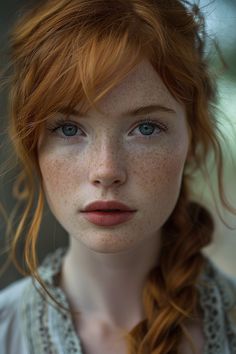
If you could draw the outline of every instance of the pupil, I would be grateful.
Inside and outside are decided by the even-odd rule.
[[[72,125],[65,125],[62,129],[64,134],[68,136],[72,136],[76,134],[77,131],[77,127]]]
[[[142,124],[140,130],[140,132],[145,133],[143,134],[148,133],[147,135],[151,135],[153,132],[154,127],[150,124],[144,123],[146,124]],[[145,129],[142,129],[142,127],[145,127]],[[150,128],[151,126],[151,130],[150,132]]]

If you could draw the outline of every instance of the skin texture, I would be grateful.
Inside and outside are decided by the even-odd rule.
[[[81,312],[80,322],[75,320],[75,326],[81,335],[88,333],[102,340],[119,328],[130,329],[144,317],[141,301],[141,294],[147,273],[157,263],[160,250],[160,236],[161,228],[172,212],[177,202],[190,141],[184,106],[175,100],[149,62],[144,60],[116,87],[100,101],[99,106],[105,114],[101,115],[93,110],[89,111],[88,117],[69,117],[80,126],[75,136],[64,140],[62,128],[53,133],[48,131],[48,124],[41,134],[38,144],[38,156],[45,194],[50,208],[58,221],[69,234],[70,246],[63,263],[59,282],[65,293],[72,308]],[[85,219],[80,212],[87,204],[96,200],[119,200],[137,211],[131,220],[120,225],[107,227],[94,225]],[[122,115],[128,110],[151,104],[163,105],[176,112],[155,112],[138,116]],[[149,118],[166,127],[167,131],[153,130],[151,126],[143,127],[138,121]],[[52,124],[63,115],[59,113],[47,123]],[[144,129],[153,134],[148,136]]]

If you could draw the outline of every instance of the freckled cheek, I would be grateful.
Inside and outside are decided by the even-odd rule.
[[[134,177],[137,191],[138,188],[140,192],[140,200],[143,200],[146,205],[146,216],[147,224],[152,225],[155,219],[156,226],[162,225],[167,219],[173,210],[179,195],[181,185],[183,170],[185,159],[183,154],[175,154],[167,154],[166,153],[153,155],[152,158],[146,159],[145,164],[139,170],[136,170],[136,178],[134,172]]]
[[[70,160],[66,159],[59,158],[61,159],[53,158],[43,158],[39,160],[39,162],[43,180],[44,189],[47,195],[51,198],[55,199],[63,195],[65,198],[70,195],[70,190],[74,191],[74,181],[75,183],[79,182],[78,175],[76,181],[74,178],[74,164]]]
[[[179,187],[181,183],[183,170],[185,162],[186,156],[185,152],[183,153],[182,151],[174,153],[165,151],[160,153],[152,154],[144,156],[140,159],[132,163],[134,167],[133,174],[139,177],[141,186],[151,190],[155,189],[160,190],[164,188],[171,189],[175,189]],[[142,172],[145,171],[145,173]]]

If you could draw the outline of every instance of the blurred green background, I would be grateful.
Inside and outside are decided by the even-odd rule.
[[[223,0],[209,1],[201,0],[199,2],[206,17],[207,31],[210,37],[216,39],[222,53],[226,66],[225,70],[216,54],[211,48],[212,58],[212,66],[213,72],[217,74],[218,78],[219,102],[219,110],[217,114],[220,128],[226,138],[222,144],[224,152],[224,161],[225,165],[224,174],[224,182],[227,199],[236,207],[236,0]],[[203,177],[198,174],[195,179],[193,190],[196,199],[204,203],[211,208],[215,218],[216,227],[213,244],[204,250],[224,271],[236,277],[236,217],[223,209],[219,207],[220,216],[216,209],[210,189]],[[211,163],[209,169],[211,176],[211,184],[216,192],[216,172]],[[219,203],[218,193],[214,193],[215,197]],[[234,230],[229,229],[225,224],[234,229]]]
[[[226,138],[223,143],[225,168],[224,172],[225,176],[224,182],[227,196],[236,209],[236,0],[222,0],[208,1],[202,0],[197,2],[205,13],[208,33],[210,38],[215,38],[220,46],[227,68],[223,69],[222,65],[216,55],[215,49],[210,49],[213,72],[218,75],[219,99],[219,107],[218,118],[220,122],[220,126]],[[218,215],[210,189],[203,176],[196,174],[193,183],[193,197],[210,208],[215,218],[216,228],[214,235],[214,242],[205,251],[224,271],[236,277],[236,217],[220,208],[220,215],[224,218],[224,223]],[[39,262],[43,259],[47,253],[58,247],[67,245],[67,236],[65,232],[52,216],[50,211],[46,207],[43,222],[41,227],[38,246]],[[7,62],[7,38],[8,32],[17,16],[19,16],[24,6],[33,3],[33,1],[10,0],[6,2],[0,2],[0,14],[1,66]],[[0,96],[0,164],[4,162],[10,153],[5,135],[7,116],[6,97],[8,92],[4,91]],[[16,168],[0,179],[0,200],[10,213],[16,202],[12,194],[12,186],[17,170]],[[21,276],[11,264],[0,278],[0,288],[4,287]],[[5,235],[6,227],[4,219],[0,217],[0,267],[4,264],[6,257],[3,250],[5,246]],[[211,185],[214,191],[214,197],[219,201],[216,191],[216,173],[214,166],[210,165],[209,169],[211,176]],[[22,259],[23,245],[22,239],[18,252],[18,258]],[[17,224],[21,209],[18,214],[12,221]],[[230,226],[234,231],[226,226],[225,222]]]

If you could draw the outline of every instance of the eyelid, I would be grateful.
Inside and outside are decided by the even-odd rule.
[[[138,120],[140,121],[136,122],[134,128],[141,124],[146,124],[144,123],[151,124],[152,124],[159,127],[160,128],[164,131],[168,130],[168,125],[163,123],[158,120],[150,118],[145,118],[147,119]]]
[[[59,118],[56,120],[55,121],[52,125],[56,126],[55,127],[57,126],[68,125],[66,124],[77,125],[75,126],[82,125],[77,122],[73,120],[69,119],[65,117],[61,117],[63,118]]]
[[[59,118],[54,122],[50,124],[48,124],[47,129],[52,132],[54,132],[60,128],[66,125],[73,125],[77,127],[79,129],[84,129],[84,127],[82,125],[75,121],[66,119],[67,118]]]

